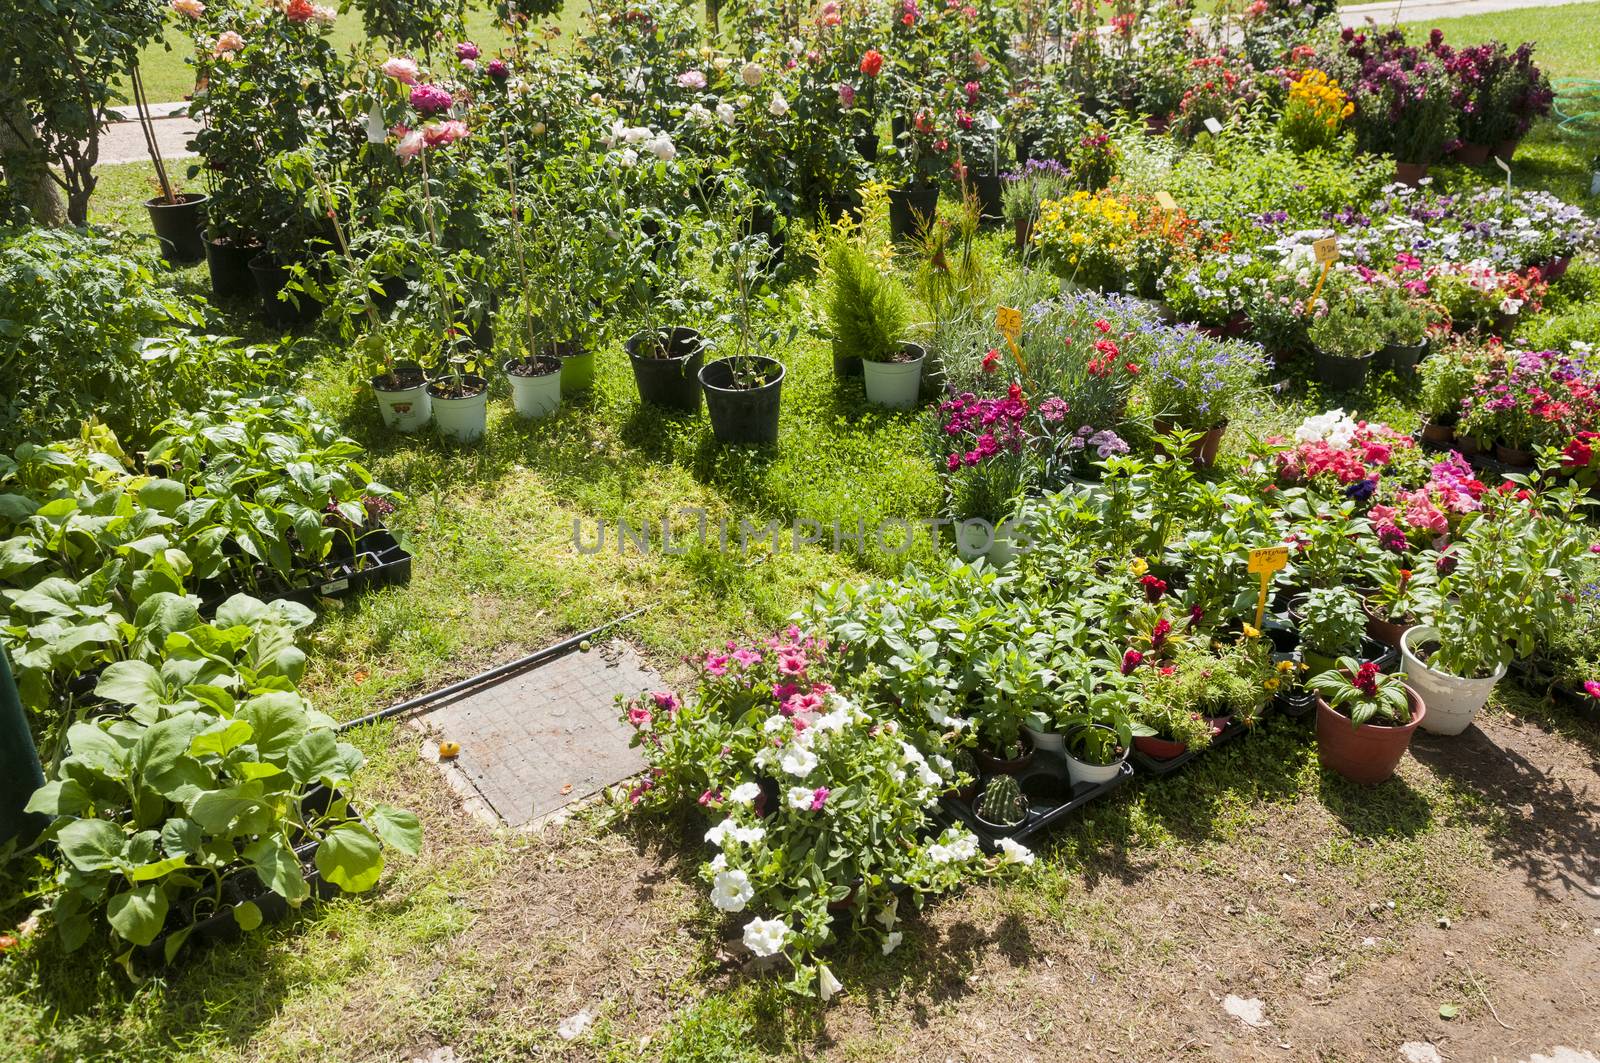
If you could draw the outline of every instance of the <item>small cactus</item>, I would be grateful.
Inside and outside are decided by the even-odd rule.
[[[991,823],[1008,827],[1019,825],[1026,819],[1027,805],[1016,778],[1010,775],[997,775],[990,779],[979,799],[976,810],[981,818]]]

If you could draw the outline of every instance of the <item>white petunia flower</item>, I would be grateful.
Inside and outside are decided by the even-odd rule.
[[[895,951],[903,941],[903,933],[899,931],[892,931],[887,936],[885,940],[882,944],[882,951],[883,955],[888,955]]]
[[[1029,866],[1035,862],[1035,855],[1030,849],[1010,837],[1000,839],[999,844],[1002,855],[1001,863]]]
[[[811,750],[798,745],[791,745],[780,755],[779,764],[785,772],[803,780],[818,765],[818,756]]]
[[[731,834],[735,841],[744,844],[753,844],[762,840],[765,835],[765,829],[758,826],[751,827],[736,827],[732,830]]]
[[[777,954],[781,949],[790,928],[780,919],[767,919],[755,918],[744,928],[743,941],[753,954],[759,957],[769,957]]]
[[[719,872],[715,877],[711,895],[712,903],[721,911],[735,913],[742,911],[753,896],[753,888],[746,873],[741,870]]]
[[[714,871],[718,872],[726,870],[727,866],[727,856],[720,852],[710,861],[709,865]]]
[[[736,824],[731,818],[726,818],[707,831],[704,837],[706,841],[719,847],[723,846],[727,837],[738,828]]]
[[[832,973],[826,965],[820,965],[819,970],[819,997],[825,1003],[842,990],[843,986]]]
[[[786,796],[786,802],[790,808],[801,811],[809,811],[815,794],[812,789],[801,786],[793,786],[788,789]]]
[[[730,793],[728,798],[731,802],[739,804],[751,804],[760,793],[760,786],[753,782],[744,782],[735,787]]]

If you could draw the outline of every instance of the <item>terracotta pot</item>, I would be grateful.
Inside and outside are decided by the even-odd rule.
[[[1214,464],[1224,434],[1228,426],[1228,421],[1208,430],[1200,439],[1190,446],[1188,452],[1192,465],[1196,468],[1209,468]],[[1173,423],[1157,418],[1153,424],[1157,435],[1162,436],[1169,434],[1174,428]]]
[[[1506,465],[1521,469],[1530,469],[1535,465],[1536,455],[1530,450],[1515,448],[1496,443],[1494,450],[1496,459]]]
[[[1331,708],[1321,696],[1316,698],[1318,756],[1322,765],[1353,782],[1368,785],[1382,782],[1392,777],[1418,726],[1427,713],[1421,697],[1408,685],[1405,689],[1412,713],[1410,722],[1402,726],[1387,726],[1371,723],[1355,726],[1349,718]]]
[[[1421,433],[1421,438],[1425,442],[1446,446],[1450,445],[1455,439],[1454,423],[1444,423],[1436,418],[1431,418],[1424,426]]]
[[[1453,154],[1456,161],[1462,164],[1472,166],[1479,166],[1484,165],[1488,162],[1491,146],[1486,144],[1463,142],[1455,150]]]
[[[1418,185],[1423,178],[1427,177],[1430,164],[1397,161],[1395,165],[1395,179],[1399,183],[1414,187]]]
[[[1499,141],[1492,147],[1492,155],[1509,164],[1513,158],[1522,138],[1519,136]]]
[[[1364,606],[1368,619],[1366,632],[1370,638],[1387,646],[1398,647],[1401,639],[1410,624],[1390,621],[1380,612],[1368,605]]]
[[[983,749],[975,750],[975,756],[981,772],[986,776],[999,774],[1018,775],[1025,771],[1032,763],[1034,756],[1034,749],[1025,732],[1020,735],[1020,741],[1025,751],[1016,758],[1002,759]]]
[[[1020,253],[1025,251],[1031,236],[1033,220],[1025,217],[1014,218],[1015,244],[1016,250]]]
[[[1134,736],[1134,748],[1152,759],[1163,761],[1172,759],[1186,752],[1188,748],[1187,743],[1169,740],[1154,736]]]
[[[1465,457],[1482,456],[1488,453],[1488,448],[1478,438],[1458,434],[1455,438],[1455,446]]]

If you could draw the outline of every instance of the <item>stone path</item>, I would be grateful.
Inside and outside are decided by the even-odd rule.
[[[105,164],[149,161],[149,154],[145,139],[137,120],[113,122],[101,136],[99,162]],[[152,122],[163,157],[168,161],[191,157],[195,154],[187,148],[188,142],[198,128],[197,123],[185,116],[153,118]],[[157,105],[163,108],[173,105]],[[153,113],[160,113],[152,107]]]
[[[1379,2],[1352,5],[1340,8],[1341,21],[1346,26],[1359,26],[1370,20],[1381,26],[1397,22],[1405,23],[1424,22],[1475,15],[1542,7],[1564,6],[1577,3],[1587,3],[1596,8],[1596,30],[1600,32],[1600,4],[1592,0],[1383,0]]]
[[[628,643],[617,639],[586,652],[573,652],[496,684],[480,688],[428,711],[418,722],[434,740],[458,742],[461,755],[444,765],[459,793],[480,799],[506,825],[521,826],[535,823],[569,805],[641,771],[645,762],[629,744],[633,730],[620,720],[615,699],[664,686]]]

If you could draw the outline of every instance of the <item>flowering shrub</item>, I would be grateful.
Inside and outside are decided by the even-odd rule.
[[[1182,96],[1177,109],[1177,128],[1190,138],[1206,130],[1205,121],[1211,117],[1226,126],[1236,114],[1244,113],[1255,101],[1258,94],[1254,79],[1255,71],[1248,61],[1238,57],[1220,55],[1197,58],[1190,61],[1191,85]]]
[[[903,738],[895,721],[874,719],[820,677],[832,669],[825,644],[794,629],[747,647],[732,643],[701,659],[695,696],[683,702],[668,692],[648,693],[625,703],[623,712],[651,769],[631,795],[633,803],[668,808],[694,802],[710,824],[704,839],[717,851],[699,867],[716,909],[746,918],[742,941],[756,957],[785,956],[794,966],[789,988],[828,999],[843,988],[818,954],[845,931],[874,939],[886,955],[901,944],[901,901],[920,907],[925,898],[1011,864],[1032,862],[1031,853],[1012,842],[995,857],[984,857],[972,833],[954,827],[935,833],[928,812],[941,794],[962,780],[949,759],[925,752]]]
[[[1297,151],[1304,152],[1329,146],[1337,139],[1343,122],[1354,114],[1355,107],[1338,83],[1321,70],[1309,67],[1290,81],[1288,99],[1278,126],[1284,137]]]
[[[1259,384],[1272,362],[1261,347],[1241,340],[1215,340],[1191,325],[1158,326],[1142,376],[1140,389],[1147,412],[1154,419],[1196,431],[1206,431],[1226,423]]]
[[[1474,388],[1462,401],[1459,433],[1487,441],[1495,440],[1518,450],[1565,446],[1579,431],[1591,428],[1600,412],[1599,375],[1584,354],[1563,355],[1555,351],[1530,352],[1507,352],[1489,363],[1490,372],[1480,375]]]

